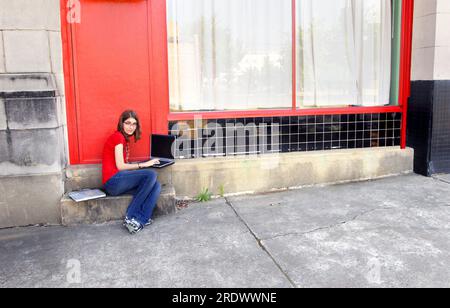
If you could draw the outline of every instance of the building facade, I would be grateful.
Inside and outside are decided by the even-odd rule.
[[[87,175],[87,182],[97,177],[103,142],[114,129],[120,112],[130,108],[138,112],[146,137],[132,148],[132,159],[143,159],[150,154],[150,134],[178,134],[175,152],[178,166],[161,176],[176,187],[179,196],[194,196],[201,188],[220,189],[226,193],[256,192],[314,184],[371,178],[408,171],[408,158],[412,153],[406,144],[420,148],[425,144],[414,124],[407,130],[408,117],[415,121],[420,104],[446,107],[445,96],[436,105],[434,96],[422,98],[422,87],[446,90],[429,78],[445,78],[446,66],[444,62],[446,49],[445,27],[440,15],[446,15],[446,0],[369,0],[361,1],[327,0],[125,0],[118,1],[68,0],[0,1],[0,193],[0,227],[61,222],[60,200],[64,192],[73,189],[71,180]],[[442,121],[432,127],[449,132]],[[411,89],[413,94],[408,110],[408,100]],[[446,153],[433,151],[437,157]],[[271,181],[261,180],[271,174]],[[415,156],[424,157],[420,149]],[[440,140],[437,147],[445,149]]]

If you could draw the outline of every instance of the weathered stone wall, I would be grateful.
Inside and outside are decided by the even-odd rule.
[[[65,106],[59,0],[0,0],[0,228],[36,224],[60,224],[60,202],[63,192],[63,170],[67,160]]]

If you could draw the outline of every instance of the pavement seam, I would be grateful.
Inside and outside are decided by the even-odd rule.
[[[289,282],[294,288],[298,288],[298,287],[295,283],[289,276],[287,272],[285,272],[281,266],[272,255],[264,245],[261,239],[260,240],[247,223],[239,214],[235,208],[233,206],[231,202],[228,198],[225,198],[226,203],[233,211],[238,218],[246,227],[255,239],[257,242],[259,246],[269,257]]]
[[[442,179],[435,176],[432,176],[433,179],[437,181],[444,182],[442,183],[450,184],[450,182]]]
[[[437,181],[447,184],[450,184],[450,181],[445,180],[437,177],[436,176],[432,176],[432,180],[433,178],[436,182]],[[450,207],[450,205],[441,205],[439,206],[446,207]]]
[[[363,216],[376,211],[382,210],[386,210],[395,209],[391,207],[387,208],[384,208],[372,209],[356,215],[352,218],[348,220],[341,222],[336,223],[325,227],[320,227],[309,231],[303,232],[294,232],[283,234],[277,235],[269,238],[261,239],[265,241],[270,240],[277,238],[293,235],[297,235],[301,236],[304,235],[309,234],[323,230],[332,229],[346,224],[354,221]]]

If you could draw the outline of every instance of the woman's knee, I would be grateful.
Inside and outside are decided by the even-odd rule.
[[[144,176],[145,180],[149,180],[151,181],[156,179],[157,177],[157,173],[155,171],[146,169],[147,170],[140,170],[140,173]]]
[[[147,186],[153,187],[155,183],[156,181],[157,183],[157,174],[155,171],[151,170],[142,170],[145,171],[143,174],[144,175],[142,179],[144,185]]]
[[[157,180],[155,184],[153,191],[154,190],[155,193],[159,194],[161,193],[161,189],[162,189],[161,185]]]
[[[103,190],[109,195],[113,196],[117,196],[119,194],[117,188],[117,184],[113,184],[113,183],[108,182],[103,186]]]

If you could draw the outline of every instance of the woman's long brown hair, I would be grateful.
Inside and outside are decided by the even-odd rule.
[[[122,133],[122,134],[126,139],[128,142],[130,136],[127,135],[124,130],[124,123],[127,119],[132,118],[136,120],[137,124],[136,129],[133,135],[135,142],[136,142],[141,139],[141,127],[139,119],[136,112],[132,110],[125,110],[121,115],[118,123],[117,130]]]

